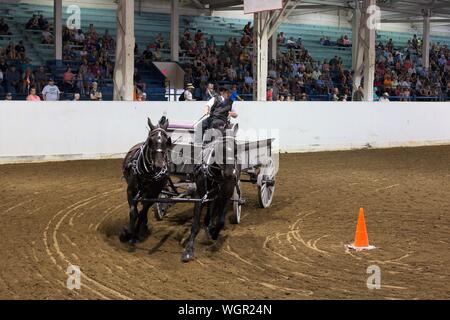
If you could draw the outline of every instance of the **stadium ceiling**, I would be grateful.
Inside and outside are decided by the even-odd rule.
[[[450,23],[450,0],[378,0],[377,4],[382,10],[382,21],[388,23],[398,22],[407,23],[418,23],[422,22],[422,18],[427,10],[431,10],[431,21],[437,23],[441,23],[445,24]],[[355,5],[355,0],[297,0],[293,1],[296,6],[296,12],[293,14],[298,15],[308,13],[321,12],[339,9],[352,9]],[[226,11],[233,10],[243,10],[243,0],[189,0],[198,8],[213,10],[222,10]]]

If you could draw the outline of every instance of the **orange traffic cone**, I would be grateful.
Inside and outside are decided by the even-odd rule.
[[[368,250],[375,249],[375,247],[369,245],[368,237],[367,232],[364,216],[364,212],[363,208],[360,208],[359,216],[357,224],[357,226],[355,234],[355,242],[347,247],[356,250]]]

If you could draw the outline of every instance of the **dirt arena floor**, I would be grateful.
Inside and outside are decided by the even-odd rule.
[[[282,155],[273,205],[268,209],[258,209],[256,187],[247,184],[243,189],[247,201],[240,226],[228,225],[217,243],[209,246],[201,244],[202,232],[196,247],[196,261],[186,264],[179,262],[182,250],[180,242],[189,232],[192,213],[192,205],[177,205],[162,222],[158,222],[150,215],[152,235],[133,251],[119,242],[117,235],[127,220],[128,214],[125,193],[125,182],[121,180],[121,161],[84,161],[22,165],[0,165],[0,299],[361,299],[450,299],[450,147],[440,147]],[[348,251],[344,245],[352,242],[360,206],[364,207],[369,239],[378,249],[366,252]],[[66,287],[66,269],[70,264],[78,265],[83,273],[81,290],[70,291]],[[381,270],[381,290],[367,289],[367,267],[377,265]]]

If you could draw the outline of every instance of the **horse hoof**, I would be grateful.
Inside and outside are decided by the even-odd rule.
[[[194,254],[192,250],[186,250],[188,251],[184,251],[182,255],[181,261],[184,263],[190,262],[190,261],[194,260]]]
[[[149,237],[151,233],[149,228],[146,226],[140,229],[138,236],[139,241],[143,242],[144,241]]]
[[[124,228],[119,235],[119,240],[124,243],[130,241],[131,237],[131,234]]]
[[[208,229],[209,228],[205,228],[204,237],[202,243],[202,244],[207,245],[211,245],[213,242],[211,235],[211,234]]]
[[[217,240],[219,236],[219,232],[214,229],[212,232],[210,232],[211,239],[215,241],[217,241]]]

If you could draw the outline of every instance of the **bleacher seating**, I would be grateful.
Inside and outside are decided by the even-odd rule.
[[[0,36],[0,46],[5,46],[11,41],[16,42],[21,39],[25,40],[27,55],[31,60],[32,65],[37,66],[46,64],[51,67],[52,73],[61,76],[61,71],[47,61],[53,61],[54,45],[41,44],[41,31],[25,30],[24,26],[34,13],[43,14],[52,26],[53,22],[53,6],[48,6],[22,3],[16,4],[9,4],[5,3],[1,5],[0,12],[10,26],[13,36]],[[330,60],[337,55],[342,59],[344,68],[351,69],[352,53],[351,48],[327,47],[320,45],[319,38],[326,36],[335,41],[345,33],[351,41],[352,35],[351,29],[328,26],[295,24],[282,24],[278,32],[284,32],[287,38],[292,37],[296,39],[301,38],[304,46],[316,61]],[[244,26],[248,20],[217,17],[193,16],[180,16],[180,35],[187,26],[193,31],[200,28],[207,38],[213,34],[216,42],[220,46],[229,39],[234,37],[240,39]],[[135,15],[135,39],[141,53],[149,43],[153,42],[157,34],[161,33],[168,45],[170,37],[170,15],[166,14],[145,12]],[[90,24],[94,24],[99,35],[103,35],[107,29],[114,39],[116,35],[116,11],[110,9],[82,8],[82,15],[81,26],[83,30],[87,30]],[[148,84],[148,96],[155,98],[161,98],[164,94],[159,77],[153,77],[151,71],[144,68],[142,77]],[[392,37],[395,44],[400,46],[405,45],[413,34],[382,31],[377,34],[377,41],[385,42]],[[432,36],[432,42],[450,45],[450,37]],[[163,60],[170,60],[170,48],[161,51]],[[69,65],[76,70],[80,62],[64,62],[64,66]],[[63,21],[67,20],[70,14],[63,7]],[[105,95],[111,95],[111,85],[107,85]],[[282,46],[281,51],[288,50]]]

